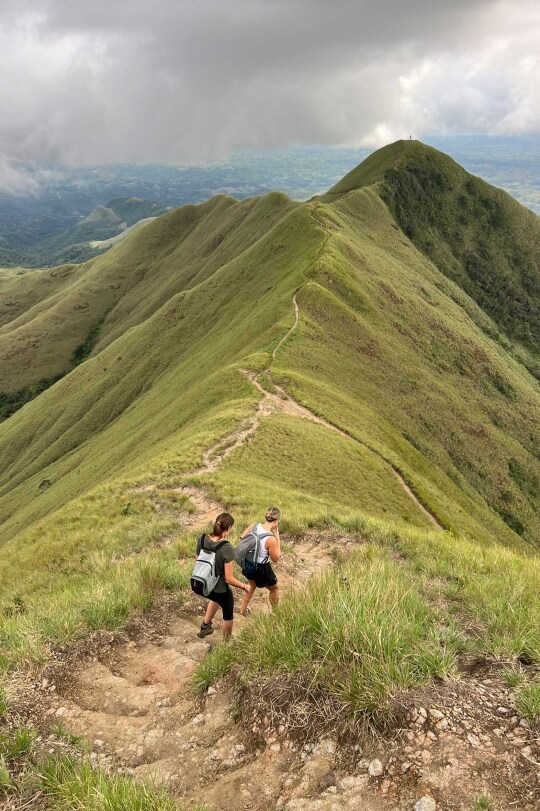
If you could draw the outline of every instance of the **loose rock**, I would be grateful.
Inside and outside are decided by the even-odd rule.
[[[368,770],[370,776],[375,777],[379,777],[383,774],[384,770],[383,765],[379,759],[374,759],[369,763]]]
[[[414,807],[414,811],[436,811],[437,805],[435,800],[431,797],[427,795],[418,800]]]

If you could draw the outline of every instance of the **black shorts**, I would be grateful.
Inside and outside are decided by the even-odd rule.
[[[234,608],[234,596],[231,589],[227,588],[226,592],[211,592],[207,599],[216,603],[221,607],[224,621],[233,620]]]
[[[267,563],[263,563],[258,566],[255,576],[251,578],[247,578],[252,580],[258,588],[269,588],[277,585],[277,578],[271,565],[268,561]]]

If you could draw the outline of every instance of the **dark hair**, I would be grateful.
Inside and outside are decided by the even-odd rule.
[[[281,516],[280,510],[276,507],[271,507],[266,511],[265,518],[266,522],[271,522],[279,520]]]
[[[223,533],[228,530],[232,527],[234,523],[234,519],[230,514],[226,513],[222,513],[215,520],[212,534],[218,537],[222,537]]]

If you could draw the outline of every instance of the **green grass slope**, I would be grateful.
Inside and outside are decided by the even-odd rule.
[[[151,498],[135,488],[144,481],[166,490],[187,482],[205,485],[215,497],[246,521],[271,501],[282,504],[289,532],[329,525],[356,529],[386,540],[406,537],[436,555],[448,548],[475,548],[480,572],[485,549],[508,545],[519,562],[539,540],[540,398],[538,383],[516,356],[516,346],[501,339],[494,322],[448,274],[425,255],[397,225],[380,178],[404,151],[399,144],[371,157],[351,186],[307,204],[294,204],[280,194],[239,202],[225,196],[164,215],[103,256],[79,268],[66,268],[49,296],[41,293],[35,272],[15,279],[28,288],[28,308],[21,291],[16,318],[6,317],[0,336],[12,353],[16,347],[35,375],[67,368],[82,339],[87,345],[78,366],[0,425],[0,592],[9,612],[0,645],[27,650],[33,639],[62,638],[121,619],[144,598],[137,590],[146,565],[165,566],[158,580],[168,583],[176,547],[147,550],[172,535],[186,552],[173,512],[155,511]],[[263,417],[250,440],[234,450],[213,473],[197,474],[205,451],[234,432],[256,413],[261,395],[241,370],[261,371],[270,364],[272,379],[304,406],[341,430],[342,434],[287,413]],[[429,521],[392,472],[396,470],[449,533],[427,533]],[[7,363],[13,386],[32,378]],[[293,294],[299,306],[298,323],[281,345],[293,322]]]
[[[92,353],[95,344],[98,351],[128,329],[149,317],[174,295],[198,283],[256,242],[293,205],[284,195],[275,194],[239,203],[223,195],[198,206],[188,206],[170,213],[143,227],[125,242],[105,254],[81,266],[30,272],[1,282],[6,298],[0,312],[0,392],[11,393],[44,379],[64,374],[72,369],[77,359],[77,350],[87,348],[86,356]]]
[[[401,141],[381,149],[343,179],[329,192],[329,199],[361,187],[380,182],[380,192],[400,227],[419,249],[453,280],[493,319],[497,328],[491,327],[491,334],[497,338],[506,337],[521,343],[535,355],[534,368],[538,371],[538,354],[540,350],[540,220],[537,215],[520,205],[506,193],[469,174],[453,160],[437,150],[415,141]]]
[[[469,524],[476,512],[470,500],[490,506],[484,529],[498,536],[500,520],[534,543],[538,537],[538,509],[539,386],[530,374],[481,329],[468,314],[464,296],[396,230],[375,189],[363,189],[317,209],[328,235],[323,254],[298,298],[302,317],[298,338],[288,342],[278,360],[277,377],[295,397],[391,460],[446,526],[484,536],[483,528]],[[336,387],[336,369],[343,383]]]

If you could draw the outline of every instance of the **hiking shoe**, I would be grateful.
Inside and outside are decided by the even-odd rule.
[[[252,613],[252,609],[250,609],[249,607],[242,611],[239,612],[241,616],[245,617],[249,617]]]
[[[213,633],[214,631],[212,624],[211,622],[207,625],[203,622],[199,631],[197,635],[197,637],[202,639],[203,638]]]

